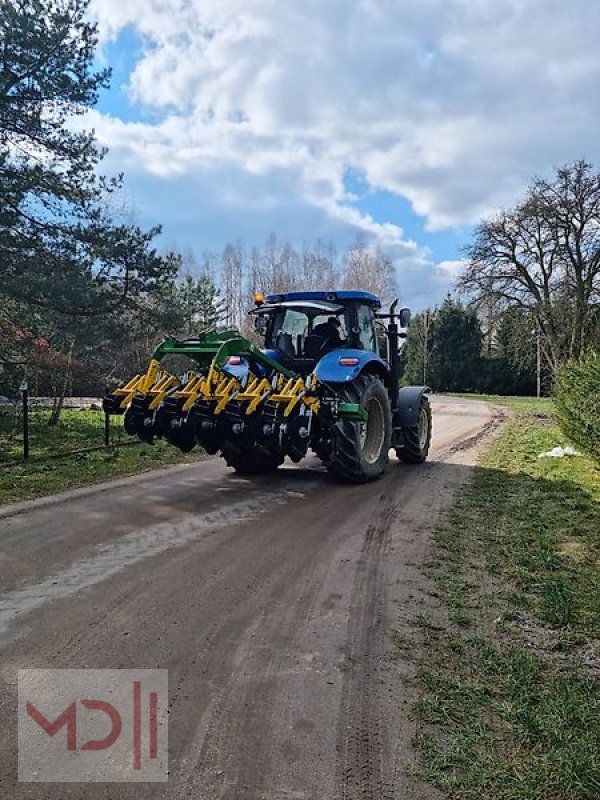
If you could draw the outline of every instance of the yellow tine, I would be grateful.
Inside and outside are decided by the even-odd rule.
[[[300,393],[304,391],[304,382],[300,377],[295,383],[290,392],[288,402],[286,408],[284,412],[284,417],[288,417],[297,404],[301,401],[301,395]]]
[[[196,390],[190,393],[190,395],[183,405],[182,408],[183,411],[187,411],[193,406],[197,399],[198,395],[202,391],[202,386],[199,386]]]
[[[115,395],[119,396],[123,394],[129,394],[136,386],[142,377],[142,376],[138,374],[132,378],[129,382],[122,387],[117,388],[114,393]]]
[[[231,400],[239,386],[239,382],[235,378],[231,378],[219,393],[219,401],[213,412],[216,415],[220,414],[224,409],[228,402]]]
[[[160,369],[160,362],[152,358],[149,364],[148,369],[144,378],[142,386],[139,386],[140,392],[144,393],[148,391],[152,386],[155,382],[158,376]]]
[[[320,407],[320,400],[315,397],[308,397],[306,396],[301,399],[309,409],[315,413],[317,413]]]
[[[156,409],[164,399],[169,389],[176,385],[178,383],[178,379],[173,376],[168,376],[167,378],[162,380],[160,391],[156,387],[151,393],[156,395],[149,405],[149,409],[152,410]]]
[[[249,404],[246,410],[246,415],[250,415],[254,413],[260,403],[268,397],[272,390],[270,383],[265,379],[263,379],[258,387],[257,387],[255,396]]]

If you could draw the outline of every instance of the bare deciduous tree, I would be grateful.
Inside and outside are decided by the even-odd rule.
[[[345,256],[343,286],[348,289],[358,289],[372,292],[381,297],[384,302],[391,299],[396,294],[396,281],[394,264],[379,245],[374,251],[369,248],[364,238],[360,234],[349,248]]]
[[[245,300],[243,259],[241,243],[239,241],[234,244],[226,244],[222,254],[222,275],[224,299],[227,311],[226,326],[231,327],[241,327],[243,312],[246,304]]]
[[[336,253],[334,247],[319,240],[313,245],[304,244],[302,256],[302,288],[320,290],[335,290],[340,284],[340,270],[336,260]]]
[[[600,177],[586,161],[579,161],[558,169],[552,181],[536,179],[519,205],[482,222],[476,230],[474,241],[467,250],[470,261],[459,281],[460,288],[479,302],[485,301],[497,303],[503,308],[521,308],[531,312],[544,341],[544,352],[553,375],[566,357],[579,357],[598,340],[598,305],[600,298]]]

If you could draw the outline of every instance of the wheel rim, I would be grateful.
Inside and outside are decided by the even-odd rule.
[[[381,455],[381,451],[385,438],[385,427],[383,407],[376,397],[372,397],[366,404],[365,409],[368,415],[368,420],[360,425],[360,442],[364,459],[367,463],[372,464],[376,462]]]
[[[419,414],[418,428],[419,446],[420,450],[424,450],[428,442],[429,430],[429,417],[426,408],[422,407]]]

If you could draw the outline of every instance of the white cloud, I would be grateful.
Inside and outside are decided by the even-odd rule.
[[[406,197],[432,230],[469,224],[497,207],[514,202],[532,174],[582,155],[600,162],[600,94],[597,90],[600,73],[600,5],[594,0],[403,0],[305,0],[301,3],[264,0],[95,0],[92,6],[105,41],[114,40],[125,26],[134,26],[147,45],[129,80],[130,96],[158,116],[155,124],[128,123],[95,114],[93,122],[100,139],[137,170],[164,177],[185,175],[201,182],[212,169],[231,176],[229,199],[244,185],[244,175],[261,176],[274,192],[284,183],[300,203],[319,208],[332,219],[365,231],[397,248],[399,257],[427,259],[427,251],[403,240],[402,221],[382,225],[350,206],[343,178],[349,168],[364,175],[373,190],[382,189]]]
[[[467,262],[459,259],[460,260],[444,260],[437,263],[436,268],[441,274],[451,278],[452,279],[456,279],[464,268]]]

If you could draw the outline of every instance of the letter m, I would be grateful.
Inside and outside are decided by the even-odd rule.
[[[49,722],[44,715],[39,712],[30,702],[27,702],[26,709],[29,716],[52,738],[65,724],[67,727],[67,746],[68,750],[77,750],[76,724],[76,702],[71,703],[54,722]]]

